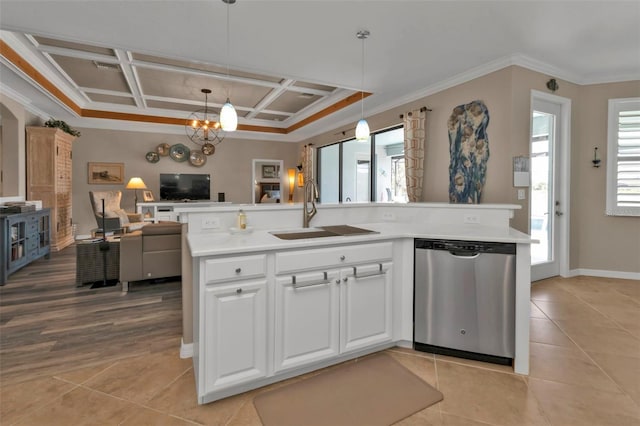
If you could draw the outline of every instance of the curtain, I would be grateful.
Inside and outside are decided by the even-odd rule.
[[[405,167],[406,182],[407,194],[409,202],[420,202],[422,199],[422,191],[424,171],[424,152],[426,116],[426,108],[421,108],[403,114],[404,134],[404,145]]]

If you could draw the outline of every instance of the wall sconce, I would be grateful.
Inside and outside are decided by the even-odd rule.
[[[304,187],[304,175],[302,171],[299,171],[298,173],[297,186],[301,188]]]
[[[596,146],[594,149],[594,159],[592,160],[593,166],[593,167],[597,168],[601,166],[600,165],[601,159],[599,159],[597,153],[598,149]]]
[[[288,170],[289,190],[289,196],[288,200],[291,204],[293,201],[294,186],[296,181],[296,173],[295,169],[291,168],[289,169]]]

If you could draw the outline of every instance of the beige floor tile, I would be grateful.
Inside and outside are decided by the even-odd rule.
[[[531,302],[530,305],[531,305],[530,310],[530,317],[533,318],[537,318],[548,319],[548,317],[536,306],[534,302]]]
[[[530,341],[533,342],[549,344],[559,346],[564,346],[569,347],[574,346],[574,344],[561,329],[550,320],[549,319],[531,318],[530,321]]]
[[[119,361],[109,368],[85,382],[84,386],[137,403],[145,403],[158,392],[182,375],[185,371],[191,368],[192,363],[191,359],[181,359],[176,351],[160,352]]]
[[[588,354],[596,363],[599,366],[621,387],[623,391],[627,394],[640,406],[640,353],[635,357],[625,356],[617,354],[608,354],[597,352],[588,352]]]
[[[530,343],[530,377],[556,381],[562,383],[584,386],[616,393],[621,391],[617,384],[610,378],[581,350],[577,347],[564,347],[535,343]]]
[[[395,352],[387,352],[387,353],[410,371],[423,380],[433,386],[437,388],[437,379],[435,369],[435,361],[425,357],[407,353]]]
[[[194,423],[181,419],[144,407],[138,406],[132,415],[118,426],[181,426],[192,425]]]
[[[394,426],[442,426],[444,425],[441,414],[439,409],[438,404],[431,406],[412,415],[394,424]]]
[[[167,387],[162,390],[147,403],[148,406],[162,412],[198,423],[211,426],[224,425],[234,416],[247,401],[249,401],[253,394],[249,393],[245,393],[202,405],[198,405],[193,371],[191,370],[184,374],[177,380]]]
[[[444,413],[442,414],[443,422],[443,426],[493,426],[492,424],[478,421],[470,419]]]
[[[107,362],[105,363],[100,363],[96,365],[91,365],[86,367],[57,374],[54,375],[54,377],[73,383],[77,384],[81,384],[90,379],[94,377],[115,364],[115,362]]]
[[[541,301],[552,300],[558,302],[562,301],[571,302],[575,300],[575,296],[571,293],[559,287],[555,281],[551,280],[544,280],[533,283],[531,287],[531,300],[536,301]]]
[[[67,426],[72,425],[76,426],[85,425],[117,425],[133,414],[139,408],[131,403],[82,387],[78,387],[50,403],[20,419],[15,425],[28,425]]]
[[[599,312],[584,302],[580,301],[577,297],[571,302],[559,302],[543,300],[536,300],[535,303],[550,319],[555,321],[560,320],[569,320],[579,322],[584,325],[587,324],[591,325],[616,327],[616,324],[603,314]]]
[[[44,378],[0,387],[0,423],[5,424],[11,424],[20,418],[30,413],[35,409],[55,400],[65,393],[71,391],[75,385],[53,378]]]
[[[449,362],[481,368],[496,371],[512,374],[514,373],[513,366],[485,362],[481,361],[462,358],[444,355],[436,354],[435,356],[436,360]]]
[[[590,351],[624,355],[633,354],[640,354],[640,340],[628,332],[620,328],[602,327],[590,325],[586,327],[578,321],[559,321],[555,321],[561,329],[579,346],[586,351]]]
[[[567,426],[583,426],[587,425],[608,426],[631,426],[640,424],[640,411],[638,407],[627,395],[596,390],[589,388],[530,378],[529,386],[543,408],[552,425]]]
[[[436,367],[438,376],[439,390],[444,394],[444,399],[440,404],[441,412],[482,422],[506,426],[534,425],[548,425],[535,398],[528,388],[524,380],[518,375],[504,373],[436,360]]]
[[[262,426],[262,423],[253,403],[253,398],[251,398],[246,401],[238,411],[229,421],[226,426]]]

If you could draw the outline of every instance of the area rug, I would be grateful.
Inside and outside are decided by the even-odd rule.
[[[412,373],[389,355],[381,353],[328,370],[310,378],[260,394],[254,398],[254,404],[264,426],[387,426],[405,418],[443,399],[443,395],[437,390]]]

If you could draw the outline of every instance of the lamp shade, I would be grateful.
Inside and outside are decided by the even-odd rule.
[[[126,189],[147,189],[146,185],[140,177],[132,177],[129,181],[126,186]]]
[[[367,121],[363,118],[358,121],[355,132],[355,137],[357,141],[367,141],[370,135],[370,130]]]
[[[220,115],[220,123],[222,130],[228,132],[235,131],[237,128],[238,120],[236,111],[230,101],[228,97],[221,110]]]

